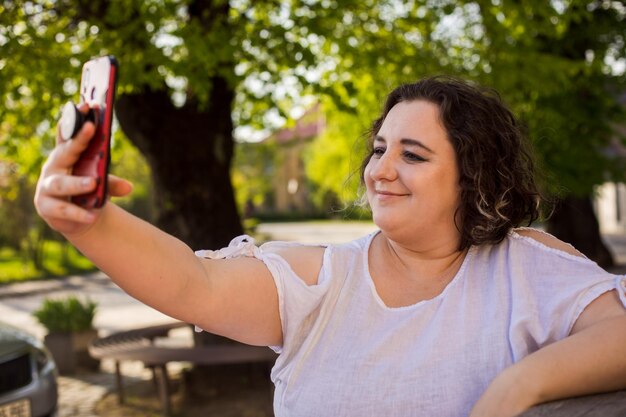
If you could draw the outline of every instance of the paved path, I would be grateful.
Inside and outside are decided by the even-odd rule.
[[[41,303],[44,297],[62,297],[72,294],[82,297],[88,297],[99,304],[94,325],[102,335],[117,331],[171,321],[169,317],[135,300],[110,281],[103,273],[99,272],[82,276],[72,276],[64,279],[23,283],[0,287],[0,319],[35,334],[42,339],[46,331],[36,321],[31,314]],[[88,373],[59,378],[60,394],[60,404],[59,417],[94,417],[94,406],[105,393],[113,389],[114,385],[113,364],[104,360],[101,373]],[[304,243],[338,243],[348,241],[371,232],[376,228],[369,222],[347,222],[327,223],[328,222],[260,224],[256,232],[275,240],[297,240]],[[605,239],[616,255],[616,260],[622,265],[626,265],[626,236],[605,236]],[[124,363],[125,381],[130,383],[134,380],[149,379],[152,374],[139,363]],[[181,345],[190,345],[192,338],[191,330],[185,328],[174,331],[174,343]],[[616,268],[616,272],[626,273],[626,267]],[[171,369],[176,372],[176,366]]]
[[[81,372],[71,376],[62,376],[58,377],[59,391],[59,412],[58,417],[97,417],[95,410],[97,403],[109,392],[115,391],[114,361],[107,360],[102,362],[100,372]],[[152,373],[139,362],[124,362],[122,366],[125,387],[140,381],[147,381],[152,379]],[[182,365],[173,363],[168,366],[170,376],[177,376],[182,369]]]
[[[275,240],[296,241],[307,244],[334,243],[338,243],[347,242],[356,239],[378,229],[373,223],[364,221],[345,222],[339,221],[312,221],[310,222],[276,223],[266,223],[258,225],[256,231],[259,235],[266,236],[270,239]]]

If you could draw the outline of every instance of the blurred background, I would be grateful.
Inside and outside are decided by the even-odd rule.
[[[227,245],[231,238],[246,231],[264,239],[328,240],[339,224],[357,224],[342,239],[372,230],[369,213],[354,204],[360,197],[358,169],[365,154],[365,133],[380,111],[385,97],[395,86],[437,73],[458,76],[495,88],[521,120],[534,146],[543,190],[552,202],[551,215],[536,224],[570,243],[606,269],[626,264],[626,6],[623,1],[597,0],[410,0],[60,0],[18,1],[0,0],[0,283],[8,284],[93,271],[94,267],[38,218],[31,203],[39,170],[54,146],[55,127],[63,103],[77,100],[82,63],[95,56],[115,55],[120,65],[114,128],[111,172],[134,182],[134,193],[116,203],[188,243],[194,249],[214,249]],[[127,301],[108,302],[102,294],[96,326],[101,330],[140,324],[138,310],[119,310]],[[19,298],[7,289],[0,304],[2,316],[28,328],[33,323],[19,314],[36,309],[42,298]],[[73,291],[114,291],[103,276],[89,283],[101,289],[85,290],[85,280],[69,285]],[[61,379],[62,394],[70,383],[77,403],[84,405],[84,386]],[[313,221],[313,226],[281,229],[278,222]],[[318,237],[324,223],[330,234]]]
[[[380,110],[385,96],[396,85],[434,74],[458,75],[497,89],[523,122],[535,147],[545,192],[558,203],[544,226],[601,264],[609,267],[615,260],[601,239],[601,233],[623,233],[626,229],[626,189],[624,185],[626,74],[625,46],[626,8],[622,1],[555,0],[545,1],[484,0],[474,1],[325,0],[279,1],[213,0],[185,1],[177,0],[118,0],[0,1],[0,281],[26,276],[58,275],[91,267],[37,218],[32,206],[33,188],[43,161],[51,150],[60,107],[68,100],[79,101],[77,92],[82,62],[93,57],[112,53],[120,63],[112,171],[135,182],[135,193],[118,203],[190,244],[193,248],[217,248],[261,221],[320,218],[367,218],[368,213],[351,205],[359,196],[357,171],[365,151],[363,135]]]

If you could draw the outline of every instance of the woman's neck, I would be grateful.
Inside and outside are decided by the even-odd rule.
[[[382,233],[377,236],[379,248],[383,258],[397,273],[411,279],[445,281],[451,280],[457,272],[468,250],[459,250],[459,239],[453,239],[446,241],[431,240],[430,242],[423,242],[419,246],[414,243],[410,246],[390,239]]]
[[[468,250],[458,250],[458,246],[452,244],[445,246],[432,246],[427,250],[417,250],[413,247],[409,248],[387,238],[385,234],[381,233],[375,236],[371,244],[368,258],[370,275],[379,296],[385,305],[389,307],[400,307],[412,305],[423,300],[431,299],[442,293],[446,287],[455,277],[460,269]]]

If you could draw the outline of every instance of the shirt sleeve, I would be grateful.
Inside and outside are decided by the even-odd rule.
[[[291,242],[269,242],[257,248],[254,238],[247,235],[242,235],[233,239],[227,247],[217,250],[200,250],[195,252],[196,256],[212,259],[227,259],[245,256],[257,258],[265,264],[271,274],[277,289],[279,305],[279,311],[283,336],[283,345],[269,347],[278,353],[282,353],[283,347],[298,344],[309,331],[327,289],[327,285],[323,265],[317,285],[309,286],[295,273],[287,261],[275,252],[278,248],[285,247],[302,246],[302,244]],[[196,326],[195,330],[200,332],[204,330]],[[328,258],[325,253],[324,259]]]
[[[326,248],[321,271],[316,285],[307,285],[293,270],[286,260],[274,252],[279,246],[297,246],[301,244],[290,242],[272,242],[262,246],[260,259],[265,263],[273,278],[278,292],[279,308],[283,337],[283,344],[279,346],[269,346],[276,352],[280,354],[285,350],[295,350],[304,340],[308,334],[318,315],[320,307],[328,290],[328,281],[326,271],[327,260],[330,249]]]
[[[609,291],[616,290],[622,303],[626,309],[626,276],[616,276],[605,271],[594,262],[586,258],[574,255],[546,246],[531,238],[518,235],[512,245],[510,253],[512,269],[516,272],[510,275],[518,277],[511,281],[512,301],[510,336],[514,356],[518,359],[544,346],[567,337],[579,317],[586,307],[601,295]]]

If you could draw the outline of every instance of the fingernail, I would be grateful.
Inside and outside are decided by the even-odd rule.
[[[91,186],[93,180],[91,179],[93,178],[83,178],[81,184],[82,186],[87,187]]]

